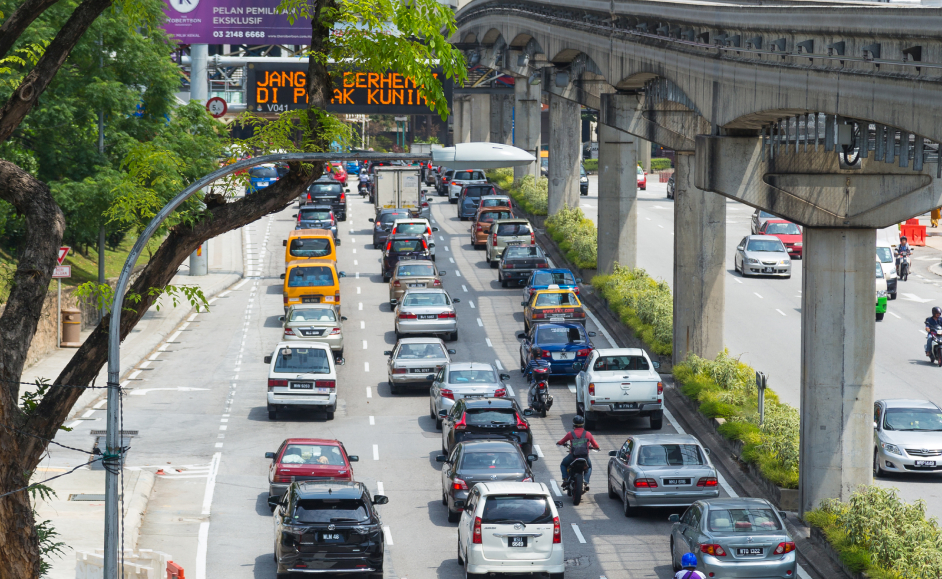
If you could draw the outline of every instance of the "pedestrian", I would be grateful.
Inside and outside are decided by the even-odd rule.
[[[931,215],[930,219],[931,223],[931,227],[934,228],[938,227],[939,222],[940,218],[940,214],[942,214],[942,208],[935,208],[931,210]]]

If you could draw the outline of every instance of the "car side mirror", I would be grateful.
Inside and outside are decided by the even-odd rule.
[[[287,274],[280,274],[280,279],[284,280],[286,275]]]
[[[386,350],[388,351],[384,351],[384,355],[388,356],[392,356],[393,351]]]
[[[523,410],[523,414],[526,416],[532,416],[533,414],[533,410],[528,408]]]
[[[275,453],[271,452],[266,452],[265,454],[265,458],[270,459],[274,459],[275,457]]]
[[[783,519],[787,518],[787,512],[785,511],[779,511],[779,516]]]
[[[519,339],[526,339],[527,336],[525,332],[518,332],[516,336]]]
[[[285,316],[279,316],[279,321],[285,321]]]
[[[358,455],[348,455],[347,459],[348,457],[349,462],[357,462],[360,460],[359,459]]]
[[[709,448],[704,448],[705,453],[710,456],[711,452]]]
[[[384,495],[374,495],[372,500],[372,504],[377,505],[384,505],[389,502],[389,498]]]
[[[582,369],[583,365],[583,363],[579,362],[575,362],[572,367],[573,367],[573,370],[579,371]]]
[[[460,303],[461,300],[459,299],[454,298],[451,300],[455,303]]]
[[[269,506],[273,509],[281,505],[282,503],[280,498],[276,496],[270,496],[267,501]]]
[[[466,504],[464,500],[455,500],[454,503],[455,507],[459,509],[463,509],[465,505]]]
[[[609,450],[608,456],[613,457],[614,457],[617,455],[617,451],[613,450],[611,450],[610,452]]]
[[[342,271],[341,271],[337,273],[340,278],[342,278],[346,277],[346,273]]]
[[[269,364],[271,363],[272,357],[273,356],[269,355],[264,357],[264,363]]]
[[[345,365],[345,359],[341,357],[342,358],[336,358],[335,363],[336,364],[341,366]]]
[[[456,354],[456,350],[454,349],[448,349],[447,352],[452,355]]]
[[[350,193],[351,192],[349,187],[345,189],[346,194],[347,193]]]
[[[527,461],[531,463],[534,462],[538,461],[539,457],[537,456],[539,455],[531,454],[527,456]]]
[[[500,374],[499,376],[500,380],[508,380],[510,379],[510,375],[508,374]]]
[[[525,301],[521,301],[520,304],[522,306],[526,306],[527,304],[527,302]]]
[[[448,462],[447,457],[446,455],[440,455],[436,456],[436,462],[442,463],[446,463]]]
[[[564,504],[563,501],[559,500],[554,500],[554,503],[557,508],[562,508]]]
[[[437,227],[432,227],[432,231],[434,232],[438,232],[439,230],[439,228]]]
[[[285,246],[286,248],[287,244],[287,240],[283,240],[283,246]]]
[[[447,272],[446,270],[439,270],[439,276],[444,276],[448,273]]]
[[[676,523],[680,521],[680,516],[677,514],[671,514],[669,517],[669,522]]]
[[[368,218],[368,222],[373,223],[374,223],[374,218]]]
[[[436,247],[436,244],[433,242],[429,242],[428,246],[431,248]]]
[[[582,278],[575,278],[576,283],[580,283],[579,284],[583,283],[583,282]]]
[[[591,337],[596,337],[596,332],[587,332],[588,336]]]
[[[348,319],[347,317],[343,316],[341,316],[341,321],[347,321]]]
[[[438,416],[443,418],[447,416],[447,411],[445,410],[440,410],[438,414],[440,415]]]
[[[291,216],[293,217],[297,217],[297,214],[296,213]]]
[[[655,370],[660,368],[660,363],[657,361],[653,361],[652,364]]]

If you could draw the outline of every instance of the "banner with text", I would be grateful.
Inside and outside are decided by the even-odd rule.
[[[276,12],[281,0],[165,0],[167,21],[163,28],[182,44],[240,44],[267,45],[272,44],[309,45],[311,37],[311,25],[309,19],[298,19],[293,25],[289,23],[286,15]]]

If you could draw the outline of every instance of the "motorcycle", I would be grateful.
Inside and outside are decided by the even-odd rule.
[[[528,405],[542,417],[546,417],[547,413],[552,406],[554,399],[549,393],[548,382],[550,371],[549,363],[543,360],[531,361],[528,365],[526,373],[529,382],[528,397]]]
[[[929,352],[930,354],[930,363],[936,364],[942,367],[942,335],[933,332],[929,332],[932,339]]]
[[[565,483],[567,494],[572,497],[574,507],[580,504],[582,497],[588,489],[588,485],[585,482],[585,477],[589,469],[589,462],[587,458],[574,458],[568,469],[569,475]],[[571,449],[571,444],[567,443],[564,447]],[[599,452],[595,449],[591,449],[591,452]]]
[[[370,180],[369,175],[361,174],[358,184],[358,193],[362,196],[368,195],[369,191]]]
[[[901,255],[897,254],[899,259],[898,260],[897,271],[898,269],[898,276],[901,281],[907,281],[909,272],[911,268],[910,265],[910,255],[908,254]]]

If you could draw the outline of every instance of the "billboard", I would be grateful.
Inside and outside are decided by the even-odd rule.
[[[293,25],[288,22],[287,16],[276,11],[281,0],[166,0],[165,13],[168,19],[163,28],[183,44],[251,44],[256,45],[285,44],[306,45],[311,43],[311,25],[309,19],[297,19]]]
[[[350,114],[390,114],[405,115],[434,113],[412,80],[394,72],[376,73],[348,71],[341,75],[337,72],[332,102],[328,107],[329,111]],[[248,65],[247,86],[247,98],[248,110],[257,113],[279,113],[307,107],[306,77],[307,63],[253,63]],[[442,80],[446,100],[451,102],[452,86],[450,79],[445,79],[440,70],[435,75]]]

